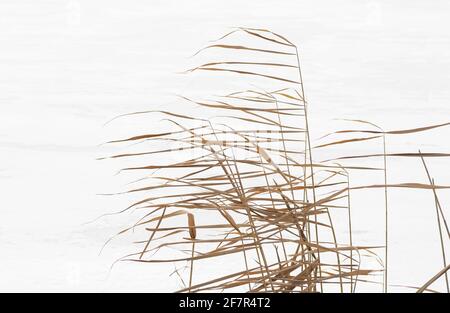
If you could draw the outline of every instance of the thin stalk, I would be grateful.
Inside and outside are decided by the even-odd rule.
[[[435,204],[437,221],[440,239],[441,249],[443,261],[444,268],[447,264],[446,259],[445,248],[443,239],[441,223],[439,213],[438,205],[436,199],[436,195],[435,198]],[[450,293],[450,290],[448,276],[447,271],[445,274],[445,279],[446,283],[447,293]],[[434,186],[435,186],[434,181],[434,179],[433,179],[431,184],[433,189],[433,192],[436,193]]]
[[[241,190],[241,202],[245,208],[248,216],[252,231],[254,235],[255,247],[256,251],[260,251],[266,272],[272,291],[275,291],[270,274],[268,267],[267,262],[263,248],[254,222],[253,217],[250,210],[249,205],[247,201],[244,189],[237,166],[236,162],[234,162],[234,165],[236,169],[236,173],[238,180],[239,186]]]
[[[304,176],[303,183],[304,181],[303,203],[307,203],[309,201],[307,183],[307,167],[305,166],[303,169]],[[306,224],[307,242],[311,242],[311,231],[310,218],[308,214],[306,217]],[[305,131],[304,159],[304,164],[306,165],[307,163],[307,135]],[[308,290],[310,290],[311,284],[311,273],[313,271],[308,272]],[[307,260],[308,264],[312,264],[312,253],[308,253],[308,258]],[[314,269],[314,274],[316,274],[318,270]],[[315,284],[313,290],[315,291]],[[304,270],[304,268],[301,269]],[[314,278],[317,279],[317,277]]]
[[[265,179],[266,185],[267,186],[270,197],[273,210],[276,211],[275,203],[273,197],[272,193],[267,176],[267,173],[263,165],[262,167]],[[281,227],[279,230],[279,233],[282,246],[285,259],[286,263],[288,259],[288,258],[283,236]],[[262,158],[263,157],[259,156],[260,160],[261,165],[263,163]]]
[[[439,214],[439,208],[440,206],[437,194],[435,187],[434,180],[431,176],[425,161],[422,155],[420,155],[423,164],[429,181],[432,187],[435,203],[436,215],[439,233],[442,255],[443,262],[444,268],[447,266],[446,258],[444,241],[442,232],[441,221]],[[448,276],[447,272],[445,272],[445,279],[446,283],[447,293],[450,293],[450,290]],[[420,149],[418,153],[421,153]]]
[[[220,150],[228,167],[230,172],[233,177],[231,177],[223,163],[219,158],[217,158],[215,150],[211,147],[208,149],[213,152],[221,166],[225,174],[232,185],[237,194],[241,200],[242,203],[245,203],[242,201],[246,196],[240,192],[244,193],[243,187],[238,185],[238,183],[242,183],[241,181],[236,162],[234,161],[234,166],[237,172],[236,175],[238,175],[239,180],[236,182],[232,179],[236,179],[232,170],[228,159],[226,156],[222,147],[220,147]],[[261,270],[261,275],[264,276],[263,271],[263,267],[257,243],[256,238],[253,239],[256,245],[255,249],[257,254]],[[211,121],[208,122],[210,126],[217,141],[218,139],[217,135],[211,122]],[[264,285],[265,290],[267,291],[265,284]],[[267,267],[267,262],[265,266]],[[249,220],[250,223],[250,217]],[[247,266],[247,260],[246,263]],[[273,290],[273,284],[272,287]],[[248,212],[248,207],[247,210]]]
[[[277,110],[278,121],[280,126],[280,132],[282,140],[283,147],[286,164],[286,167],[289,177],[291,177],[290,167],[288,155],[287,154],[286,141],[284,137],[284,130],[282,124],[281,117],[279,113],[279,108],[278,101],[272,94],[271,96],[275,102]],[[292,201],[295,201],[295,196],[294,191],[291,180],[289,180],[290,188],[291,186],[291,191]],[[299,244],[302,251],[302,259],[303,257],[303,253],[304,251],[303,244]],[[297,247],[295,254],[296,256],[299,250],[299,247]],[[297,211],[295,207],[294,208],[294,212],[296,213]],[[294,255],[293,261],[295,261],[296,257]],[[304,262],[302,262],[302,272],[303,270],[303,266]],[[303,290],[303,285],[301,285],[301,290]],[[280,232],[280,236],[282,236],[281,230]],[[306,173],[305,175],[305,180],[306,178]],[[265,168],[264,171],[265,173]],[[266,179],[267,181],[267,176]],[[283,247],[284,249],[284,244]]]
[[[249,282],[248,284],[249,290],[250,292],[252,288],[251,287],[249,271],[248,263],[247,258],[246,249],[242,249],[244,258],[244,262],[247,273],[247,277]],[[237,230],[241,236],[241,242],[243,248],[244,246],[244,240],[242,235],[238,228]],[[223,205],[224,205],[223,201],[222,204]],[[228,232],[227,237],[229,234]]]
[[[338,249],[337,239],[335,231],[333,225],[332,219],[328,208],[326,208],[326,210],[329,220],[333,238],[335,247],[337,251],[336,252],[337,261],[339,274],[340,292],[343,293],[343,289],[342,272],[341,266],[340,257]]]
[[[385,208],[385,259],[384,282],[384,292],[387,293],[388,291],[388,200],[387,177],[387,165],[386,148],[386,144],[385,133],[383,132],[383,162],[384,164],[383,168],[384,174],[384,178]]]
[[[350,187],[350,177],[348,173],[347,174],[347,185],[348,191],[347,196],[348,216],[349,237],[349,244],[351,248],[350,253],[350,271],[353,271],[353,245],[352,230],[351,209]],[[351,275],[350,278],[350,291],[352,294],[353,290],[353,275]]]
[[[195,240],[193,240],[192,243],[192,248],[191,259],[190,270],[189,283],[189,287],[188,291],[190,294],[192,285],[193,272],[194,258],[195,244]]]
[[[427,289],[427,288],[444,274],[448,272],[449,269],[450,271],[450,265],[448,265],[440,271],[428,281],[417,291],[417,293],[421,293]]]
[[[309,154],[310,167],[313,198],[313,206],[315,211],[317,211],[316,202],[317,204],[316,197],[315,188],[316,188],[314,180],[314,172],[312,159],[312,152],[310,136],[308,121],[307,108],[304,89],[302,76],[299,57],[298,50],[296,46],[295,46],[299,77],[299,82],[301,90],[301,97],[303,102],[304,108],[305,128],[307,137],[307,141]],[[315,223],[315,237],[317,245],[319,245],[319,239],[317,218],[317,214],[314,215]],[[322,277],[320,257],[320,249],[318,249],[317,256],[319,276]],[[323,293],[323,288],[322,279],[320,279],[320,289]]]
[[[151,235],[146,243],[146,244],[139,257],[139,259],[143,259],[142,258],[146,252],[150,243],[152,240],[156,232],[156,231],[159,227],[161,223],[164,218],[166,210],[166,208],[165,206],[162,214],[158,221],[154,231],[153,231]]]
[[[356,291],[356,289],[359,277],[359,272],[361,264],[361,255],[359,250],[356,250],[356,251],[358,255],[358,262],[357,262],[358,264],[357,273],[356,275],[354,284],[353,289],[353,293],[357,292]],[[350,276],[353,277],[353,276],[354,275]]]

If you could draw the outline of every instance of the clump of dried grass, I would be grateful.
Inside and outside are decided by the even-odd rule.
[[[352,238],[351,194],[354,190],[384,188],[385,233],[383,290],[388,292],[388,223],[389,211],[388,190],[392,188],[428,189],[433,191],[442,246],[444,270],[417,291],[422,292],[437,279],[447,273],[442,224],[450,237],[444,214],[435,190],[449,187],[435,185],[423,159],[450,156],[442,153],[386,153],[386,137],[421,132],[450,125],[450,123],[403,130],[385,131],[375,124],[360,120],[349,121],[367,126],[367,129],[346,129],[337,131],[333,135],[356,134],[354,138],[339,139],[312,147],[308,118],[308,104],[306,100],[298,50],[294,44],[279,34],[263,29],[238,28],[196,53],[219,49],[231,52],[234,59],[208,62],[190,69],[188,73],[198,72],[225,73],[264,80],[275,87],[269,90],[254,88],[230,93],[209,101],[180,98],[183,102],[207,110],[220,113],[225,122],[213,124],[210,120],[178,112],[158,111],[137,112],[132,114],[163,114],[173,127],[172,131],[137,135],[110,143],[133,143],[161,141],[178,147],[110,156],[114,158],[132,158],[136,156],[149,156],[151,164],[125,168],[126,171],[158,172],[151,177],[158,181],[126,192],[146,194],[142,199],[130,205],[126,210],[138,208],[146,210],[144,217],[122,233],[141,228],[148,233],[147,239],[138,242],[141,248],[121,260],[151,263],[160,262],[189,263],[189,285],[179,291],[196,292],[215,290],[233,290],[255,292],[323,292],[327,291],[356,292],[358,281],[367,281],[381,269],[364,269],[361,264],[361,254],[376,255],[372,250],[378,247],[354,246]],[[411,183],[393,184],[388,182],[388,158],[421,158],[429,178],[429,184]],[[380,153],[367,155],[348,155],[320,162],[314,161],[313,152],[317,149],[356,142],[380,140]],[[193,284],[194,262],[225,262],[234,261],[233,270],[225,275],[219,275],[212,271],[202,276],[208,278]],[[349,174],[353,171],[383,171],[385,183],[351,186]],[[338,241],[331,213],[337,209],[347,211],[348,241]],[[376,157],[383,158],[383,168],[341,165],[335,162]],[[158,259],[153,255],[163,249],[171,249],[173,257]],[[253,45],[233,44],[233,36],[241,34]],[[186,155],[183,160],[163,163],[173,154]],[[203,216],[200,223],[194,221],[194,212],[196,217]],[[232,128],[233,121],[239,121],[239,128]],[[188,225],[180,218],[187,215]],[[155,192],[162,192],[163,196],[151,195]]]

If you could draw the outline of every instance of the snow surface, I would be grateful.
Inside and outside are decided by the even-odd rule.
[[[121,191],[132,177],[116,174],[121,164],[95,159],[124,149],[99,144],[159,126],[149,119],[125,119],[103,126],[109,119],[123,113],[158,108],[178,108],[173,94],[212,94],[189,77],[176,73],[187,68],[193,53],[234,26],[269,28],[284,35],[300,46],[306,91],[310,106],[311,129],[314,139],[343,125],[332,118],[358,118],[370,120],[388,129],[408,128],[447,122],[450,116],[450,4],[446,1],[254,1],[150,1],[84,0],[61,1],[1,0],[0,8],[0,291],[172,291],[179,287],[179,281],[171,274],[174,265],[118,264],[110,270],[112,263],[128,251],[129,238],[115,240],[98,255],[106,240],[135,219],[129,214],[99,218],[102,214],[118,211],[131,202],[131,197],[106,197],[97,194]],[[391,193],[391,230],[390,280],[391,284],[420,285],[442,268],[432,195],[428,192],[396,190]],[[355,214],[356,244],[383,245],[383,203],[362,192],[353,199],[360,208]],[[450,151],[450,127],[414,136],[406,136],[389,141],[391,151]],[[390,161],[391,174],[399,181],[426,182],[426,177],[417,161]],[[429,160],[430,169],[438,184],[450,184],[449,160]],[[443,191],[439,193],[445,212],[449,215],[450,193]],[[392,287],[391,291],[411,291],[404,288]],[[432,286],[443,291],[442,282]],[[378,291],[381,287],[366,287],[370,291]]]

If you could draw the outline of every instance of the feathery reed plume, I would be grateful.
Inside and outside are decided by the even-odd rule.
[[[190,238],[192,242],[191,264],[190,266],[189,285],[189,291],[191,290],[193,273],[194,254],[195,250],[196,230],[194,215],[191,213],[187,213],[188,219],[188,223]]]

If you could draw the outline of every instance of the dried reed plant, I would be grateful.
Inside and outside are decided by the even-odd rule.
[[[447,269],[444,240],[450,239],[449,229],[436,191],[450,187],[435,184],[426,166],[425,159],[450,156],[444,153],[388,153],[386,139],[391,136],[412,134],[450,125],[447,123],[412,129],[386,131],[371,122],[359,120],[346,120],[350,123],[364,125],[367,129],[353,128],[336,131],[333,136],[357,134],[356,137],[334,140],[313,147],[308,120],[308,109],[297,46],[284,37],[266,29],[237,28],[195,54],[219,50],[230,53],[230,59],[208,62],[190,69],[187,73],[201,72],[241,76],[263,80],[273,89],[251,88],[228,93],[210,100],[195,100],[180,96],[180,102],[221,116],[223,123],[214,123],[209,119],[179,112],[157,111],[136,112],[131,114],[162,114],[172,127],[172,131],[142,134],[109,143],[149,143],[152,147],[156,141],[164,143],[167,148],[109,156],[115,158],[149,157],[149,164],[126,168],[122,170],[143,172],[157,182],[126,191],[146,195],[124,210],[138,209],[146,211],[141,219],[118,235],[141,228],[148,236],[138,242],[136,252],[124,257],[120,261],[154,263],[163,262],[189,264],[189,283],[179,292],[225,291],[270,292],[356,292],[358,282],[371,280],[371,276],[383,273],[383,291],[388,292],[389,213],[388,190],[395,188],[427,189],[433,192],[443,258],[444,269],[417,291],[425,291],[437,278],[446,276],[448,290]],[[363,189],[384,189],[385,230],[384,247],[358,246],[353,243],[351,192]],[[430,184],[414,183],[393,184],[388,182],[388,162],[389,158],[415,158],[422,159]],[[377,140],[381,141],[379,154],[341,156],[319,162],[313,158],[314,151],[338,145]],[[353,171],[375,171],[383,173],[384,182],[352,187],[350,176]],[[348,238],[342,242],[338,240],[332,216],[335,210],[347,211]],[[361,259],[363,254],[377,258],[376,248],[384,248],[383,268],[364,268]],[[382,158],[384,167],[352,166],[337,163],[366,158]],[[194,263],[216,263],[217,269],[195,276],[201,269],[194,270]],[[244,38],[245,45],[232,41],[238,35]],[[155,256],[165,248],[165,259]],[[167,163],[174,155],[182,160]],[[232,264],[229,268],[219,265],[227,263]]]

